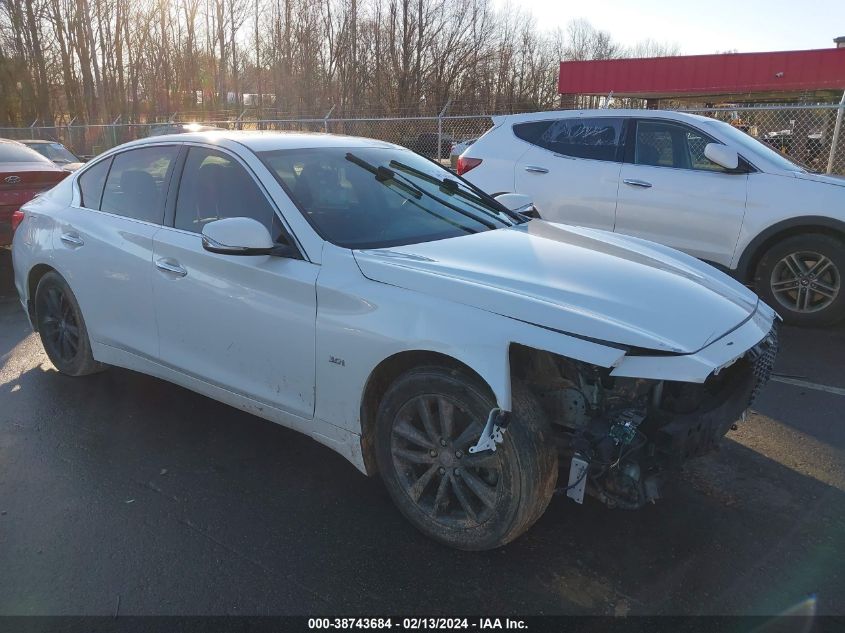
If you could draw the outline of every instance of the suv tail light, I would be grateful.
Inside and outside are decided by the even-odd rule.
[[[19,209],[12,212],[11,218],[11,227],[13,233],[24,220],[25,216],[24,212]]]
[[[482,163],[482,159],[460,156],[457,161],[456,171],[459,176],[464,174],[476,167]]]

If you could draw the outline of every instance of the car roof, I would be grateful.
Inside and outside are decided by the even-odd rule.
[[[17,142],[25,145],[36,144],[56,144],[60,142],[56,141],[42,139],[22,139]]]
[[[691,122],[712,121],[710,118],[690,113],[666,110],[638,109],[585,109],[581,110],[561,110],[543,111],[493,117],[494,121],[497,125],[506,120],[510,123],[516,123],[559,118],[582,117],[628,117],[651,118],[665,118],[675,120],[687,120]]]
[[[283,131],[253,131],[216,130],[210,131],[160,135],[129,142],[119,147],[123,148],[171,142],[183,143],[187,142],[218,143],[229,141],[242,145],[256,152],[276,150],[293,149],[351,147],[378,147],[382,148],[399,147],[393,144],[368,138],[320,133],[287,132]]]

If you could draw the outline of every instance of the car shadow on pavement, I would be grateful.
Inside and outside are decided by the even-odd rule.
[[[14,285],[11,252],[9,249],[0,247],[0,300],[7,298],[16,297],[16,293]]]
[[[340,456],[304,436],[154,378],[117,368],[79,380],[60,375],[46,362],[0,384],[0,531],[7,546],[1,548],[0,613],[112,613],[119,595],[122,613],[289,614],[324,612],[351,614],[404,613],[453,615],[475,613],[557,614],[779,613],[814,593],[822,612],[842,612],[843,578],[838,566],[845,522],[845,501],[842,491],[728,439],[720,453],[701,459],[674,487],[672,497],[638,512],[610,511],[590,499],[583,506],[556,497],[544,517],[523,537],[500,550],[478,553],[459,552],[440,546],[417,533],[394,508],[379,480],[363,477]]]
[[[0,369],[2,369],[19,343],[32,333],[31,329],[25,318],[21,318],[22,311],[14,285],[10,251],[0,247]]]

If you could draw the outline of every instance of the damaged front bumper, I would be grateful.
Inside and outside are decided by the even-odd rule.
[[[662,380],[652,391],[649,405],[638,418],[633,416],[631,410],[612,413],[594,420],[574,439],[569,481],[565,489],[567,495],[580,503],[586,493],[613,507],[636,509],[659,498],[666,473],[677,470],[684,462],[717,449],[723,437],[744,415],[770,377],[778,349],[778,333],[776,323],[754,346],[712,374],[701,384]]]
[[[610,376],[702,383],[712,375],[731,365],[766,338],[778,319],[776,313],[763,302],[758,302],[756,310],[740,325],[699,350],[688,354],[664,355],[625,355],[618,359],[612,368]]]

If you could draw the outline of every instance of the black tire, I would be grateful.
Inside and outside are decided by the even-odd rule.
[[[845,288],[842,283],[845,272],[845,245],[841,239],[825,234],[807,234],[788,237],[769,248],[760,260],[755,273],[755,287],[758,294],[783,317],[786,323],[801,326],[823,326],[835,323],[845,318]]]
[[[476,378],[464,372],[437,367],[421,367],[403,374],[389,388],[379,407],[376,424],[376,455],[380,472],[390,495],[400,510],[418,530],[441,543],[463,550],[485,550],[502,546],[522,534],[543,514],[554,492],[558,469],[557,453],[551,440],[545,415],[533,395],[519,385],[515,385],[511,420],[496,451],[470,455],[467,449],[477,441],[491,409],[496,406],[488,388]],[[423,418],[423,410],[429,413],[428,426]]]
[[[71,376],[81,376],[103,371],[108,366],[94,360],[86,327],[78,302],[64,278],[56,272],[48,272],[40,280],[35,291],[35,319],[44,349],[53,364],[59,372]]]

